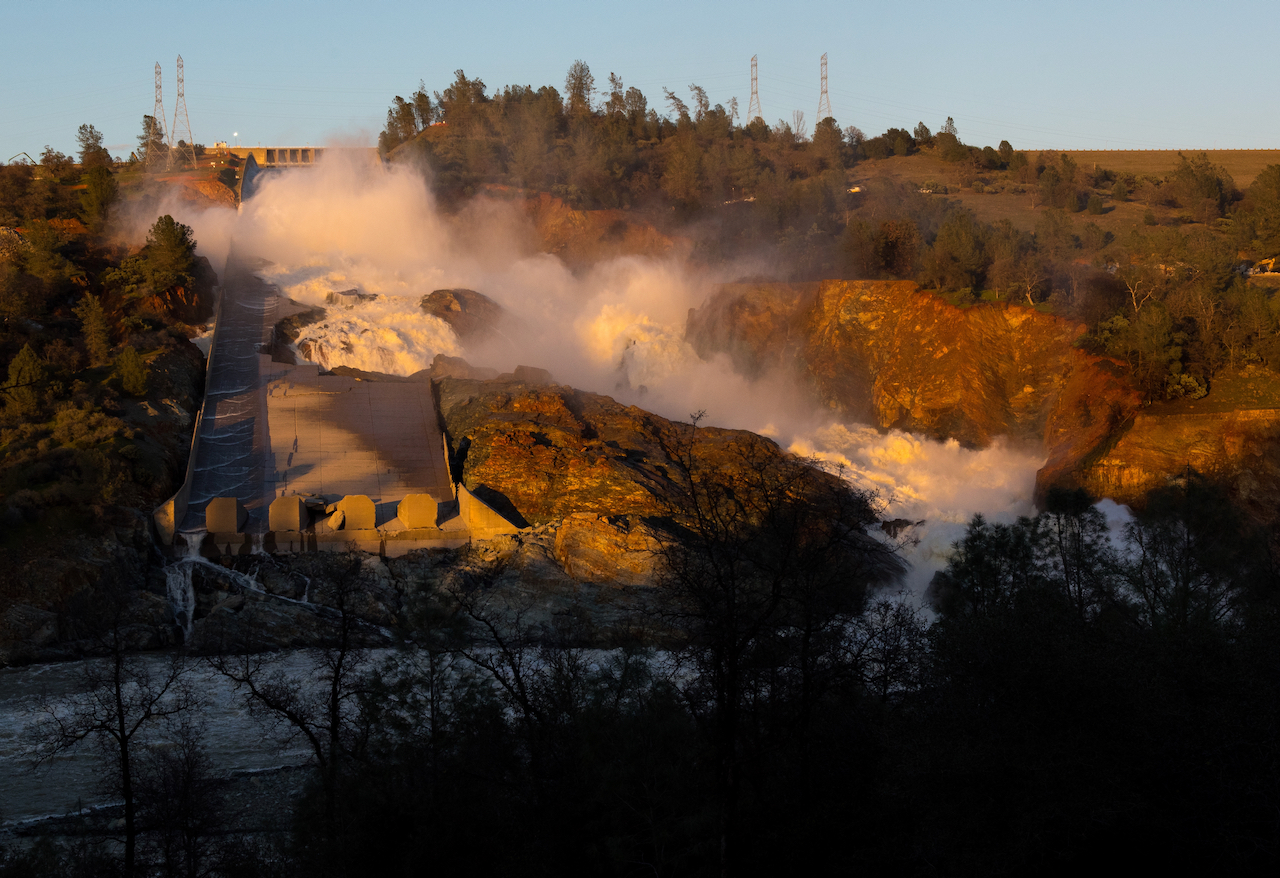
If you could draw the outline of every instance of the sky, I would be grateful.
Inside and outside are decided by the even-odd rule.
[[[79,124],[94,124],[112,153],[127,158],[154,103],[154,64],[161,63],[167,124],[172,124],[176,101],[176,56],[185,59],[185,100],[195,143],[238,140],[242,145],[374,144],[394,95],[409,96],[422,80],[431,91],[444,89],[458,68],[496,90],[507,84],[563,86],[566,70],[578,58],[588,63],[600,89],[613,71],[663,113],[663,87],[689,101],[688,84],[703,86],[714,105],[736,97],[744,115],[750,98],[750,57],[758,55],[761,114],[771,125],[802,110],[811,131],[819,100],[819,57],[828,53],[830,106],[840,126],[856,125],[869,136],[922,121],[934,132],[951,116],[963,142],[981,146],[1008,140],[1018,149],[1179,149],[1274,148],[1280,145],[1280,116],[1271,109],[1275,65],[1268,50],[1274,4],[1258,2],[1028,2],[898,0],[894,2],[701,2],[587,3],[574,0],[434,4],[328,0],[212,3],[6,0],[0,37],[6,60],[0,78],[0,162],[24,152],[37,159],[46,145],[74,155]]]

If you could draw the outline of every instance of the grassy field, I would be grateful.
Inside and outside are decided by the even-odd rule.
[[[945,197],[957,200],[987,224],[1007,219],[1020,229],[1033,232],[1045,209],[1036,185],[1018,183],[1009,172],[974,172],[968,165],[944,162],[929,150],[913,155],[860,162],[850,173],[850,186],[863,185],[878,177],[922,187],[930,183],[936,191],[945,190]],[[1114,201],[1107,186],[1097,192],[1103,198],[1102,214],[1074,213],[1072,218],[1077,230],[1091,222],[1119,238],[1133,228],[1148,228],[1144,218],[1150,209],[1158,226],[1194,226],[1186,210],[1136,200]],[[1166,177],[1179,165],[1178,151],[1130,150],[1065,151],[1081,168],[1093,167],[1141,176]],[[1208,150],[1209,160],[1226,168],[1239,188],[1245,188],[1265,166],[1280,163],[1280,150]]]
[[[1096,164],[1100,168],[1121,172],[1162,177],[1172,172],[1179,164],[1179,151],[1159,150],[1065,150],[1067,154],[1082,167],[1091,167]],[[1246,188],[1266,165],[1280,164],[1280,150],[1182,150],[1183,154],[1189,156],[1205,152],[1212,163],[1222,166],[1232,177],[1238,188]]]

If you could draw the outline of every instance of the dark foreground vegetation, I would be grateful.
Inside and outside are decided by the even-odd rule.
[[[131,873],[173,875],[367,875],[451,874],[734,875],[853,870],[922,875],[1017,874],[1111,865],[1261,872],[1280,860],[1277,710],[1280,681],[1276,581],[1268,553],[1212,486],[1193,473],[1154,496],[1115,550],[1099,512],[1081,494],[1054,494],[1045,513],[1004,526],[975,519],[931,589],[936,621],[877,589],[894,558],[864,535],[876,512],[869,499],[791,459],[754,474],[685,473],[683,503],[672,510],[661,546],[663,609],[635,617],[634,641],[595,650],[571,610],[549,624],[528,623],[531,606],[492,586],[501,564],[477,571],[418,602],[410,641],[383,662],[359,648],[352,608],[360,604],[359,557],[351,557],[325,585],[342,620],[305,681],[274,671],[271,655],[218,656],[205,660],[233,679],[268,737],[306,741],[313,771],[300,798],[269,803],[291,817],[291,832],[244,832],[247,814],[224,800],[201,755],[198,699],[182,687],[181,672],[132,678],[127,656],[101,662],[94,691],[133,693],[120,724],[110,707],[44,726],[43,753],[54,752],[78,734],[99,740],[118,781],[132,757]],[[0,874],[128,874],[120,824],[112,835],[64,847],[50,841],[11,850]]]

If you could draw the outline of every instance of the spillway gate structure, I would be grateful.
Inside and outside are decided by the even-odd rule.
[[[448,547],[518,529],[453,480],[429,381],[385,376],[383,381],[326,373],[314,364],[294,365],[275,361],[270,353],[276,322],[305,309],[256,276],[245,262],[229,259],[218,297],[215,328],[207,365],[205,398],[195,427],[186,477],[180,490],[153,514],[160,540],[177,555],[198,551],[206,556],[264,551],[340,551],[352,548],[394,556],[423,547]]]

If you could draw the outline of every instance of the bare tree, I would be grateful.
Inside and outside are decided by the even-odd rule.
[[[326,819],[333,821],[340,775],[345,765],[364,752],[371,731],[364,719],[363,701],[371,681],[367,650],[361,646],[359,629],[363,626],[354,611],[359,585],[360,557],[354,553],[347,555],[327,585],[336,620],[334,628],[321,648],[314,650],[312,669],[304,678],[288,672],[268,653],[216,655],[208,659],[212,668],[229,679],[244,698],[251,712],[279,735],[282,745],[302,739],[310,750],[323,786]]]
[[[659,539],[658,560],[670,606],[661,613],[683,638],[676,650],[692,671],[681,684],[687,706],[703,728],[717,757],[716,790],[722,875],[737,870],[738,804],[744,763],[751,758],[747,745],[765,731],[751,724],[764,713],[783,720],[776,734],[803,736],[823,695],[849,671],[838,660],[847,648],[848,625],[864,608],[868,586],[900,569],[891,549],[868,536],[865,529],[876,519],[874,498],[805,460],[786,453],[767,439],[746,434],[699,433],[700,412],[681,439],[658,439],[673,465],[668,532]]]
[[[164,724],[199,708],[200,700],[185,679],[187,662],[180,652],[161,659],[129,654],[123,617],[123,600],[116,600],[113,621],[102,640],[108,656],[83,663],[82,691],[66,698],[42,697],[39,708],[44,718],[34,726],[33,754],[40,765],[87,742],[97,746],[112,771],[112,785],[122,798],[124,810],[124,874],[135,875],[137,842],[139,830],[137,776],[141,745]]]
[[[204,742],[204,727],[196,715],[182,714],[172,723],[163,745],[153,748],[142,763],[138,775],[138,786],[143,805],[141,809],[142,821],[152,859],[165,875],[174,878],[195,878],[208,874],[216,856],[214,835],[221,827],[219,795]]]

